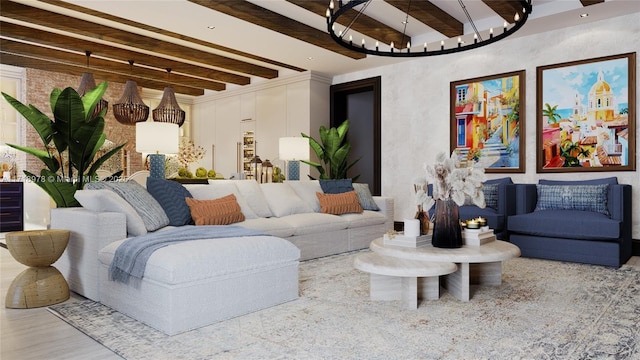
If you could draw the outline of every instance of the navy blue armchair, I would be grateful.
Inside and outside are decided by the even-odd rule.
[[[632,232],[631,185],[617,184],[617,178],[611,178],[580,181],[558,181],[540,180],[538,184],[516,184],[516,214],[509,217],[507,226],[510,241],[521,249],[522,256],[527,257],[585,263],[615,267],[619,267],[631,258],[632,248],[631,230]],[[593,190],[593,185],[599,186],[600,194],[584,194]],[[556,205],[547,206],[554,201]]]
[[[515,215],[515,186],[509,176],[504,178],[485,180],[484,185],[497,185],[497,189],[496,198],[493,207],[486,205],[484,209],[474,205],[465,205],[459,207],[460,220],[466,220],[479,217],[487,218],[487,226],[493,229],[497,239],[508,241],[507,223],[509,215]],[[432,185],[428,185],[428,195],[432,195]],[[431,218],[434,210],[432,207],[429,211]],[[485,197],[489,199],[489,194],[485,191]]]

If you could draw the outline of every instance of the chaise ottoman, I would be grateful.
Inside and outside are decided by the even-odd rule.
[[[126,284],[109,280],[109,267],[117,248],[124,240],[113,242],[99,252],[100,268],[100,299],[103,304],[161,331],[169,335],[173,335],[290,301],[298,298],[298,269],[300,253],[298,248],[286,240],[271,236],[250,236],[187,241],[173,244],[155,251],[148,260],[144,276],[141,281]]]

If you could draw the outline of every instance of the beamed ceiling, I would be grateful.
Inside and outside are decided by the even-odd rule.
[[[226,0],[118,1],[0,0],[0,63],[22,67],[55,71],[79,76],[88,69],[101,79],[122,83],[131,78],[144,88],[161,90],[169,83],[178,93],[196,96],[209,91],[215,92],[309,70],[331,75],[358,70],[399,60],[379,60],[346,49],[333,42],[327,33],[325,14],[329,0]],[[384,44],[407,42],[407,36],[433,41],[462,35],[467,21],[456,0],[412,0],[410,8],[410,24],[404,36],[402,25],[408,4],[407,0],[372,0],[371,13],[360,17],[353,30],[355,34],[379,41]],[[557,16],[567,17],[568,12],[583,12],[588,5],[606,18],[640,10],[625,0],[568,0],[562,1],[534,0],[532,16],[521,32],[536,27],[528,24],[539,21],[547,30],[554,27],[543,23]],[[517,8],[513,0],[464,0],[472,16],[476,13],[484,19],[494,19],[496,24],[512,20]],[[355,15],[353,11],[340,18],[342,25],[348,24]],[[575,25],[575,20],[571,20],[556,27]],[[535,18],[538,5],[545,15]]]

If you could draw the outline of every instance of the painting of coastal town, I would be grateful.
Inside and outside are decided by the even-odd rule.
[[[495,172],[524,172],[524,155],[519,149],[523,149],[525,70],[515,72],[453,82],[450,87],[451,107],[451,133],[450,138],[451,152],[456,154],[462,166],[470,166],[484,168],[486,173]]]
[[[593,171],[608,171],[635,170],[635,84],[630,80],[635,78],[635,53],[541,67],[537,68],[537,172]]]

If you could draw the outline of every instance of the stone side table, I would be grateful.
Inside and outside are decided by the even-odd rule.
[[[37,230],[10,232],[5,235],[8,250],[14,259],[29,267],[17,276],[11,284],[6,295],[5,306],[9,308],[33,308],[46,306],[66,301],[70,296],[68,284],[63,276],[55,267],[51,266],[63,253],[69,241],[70,230]]]

